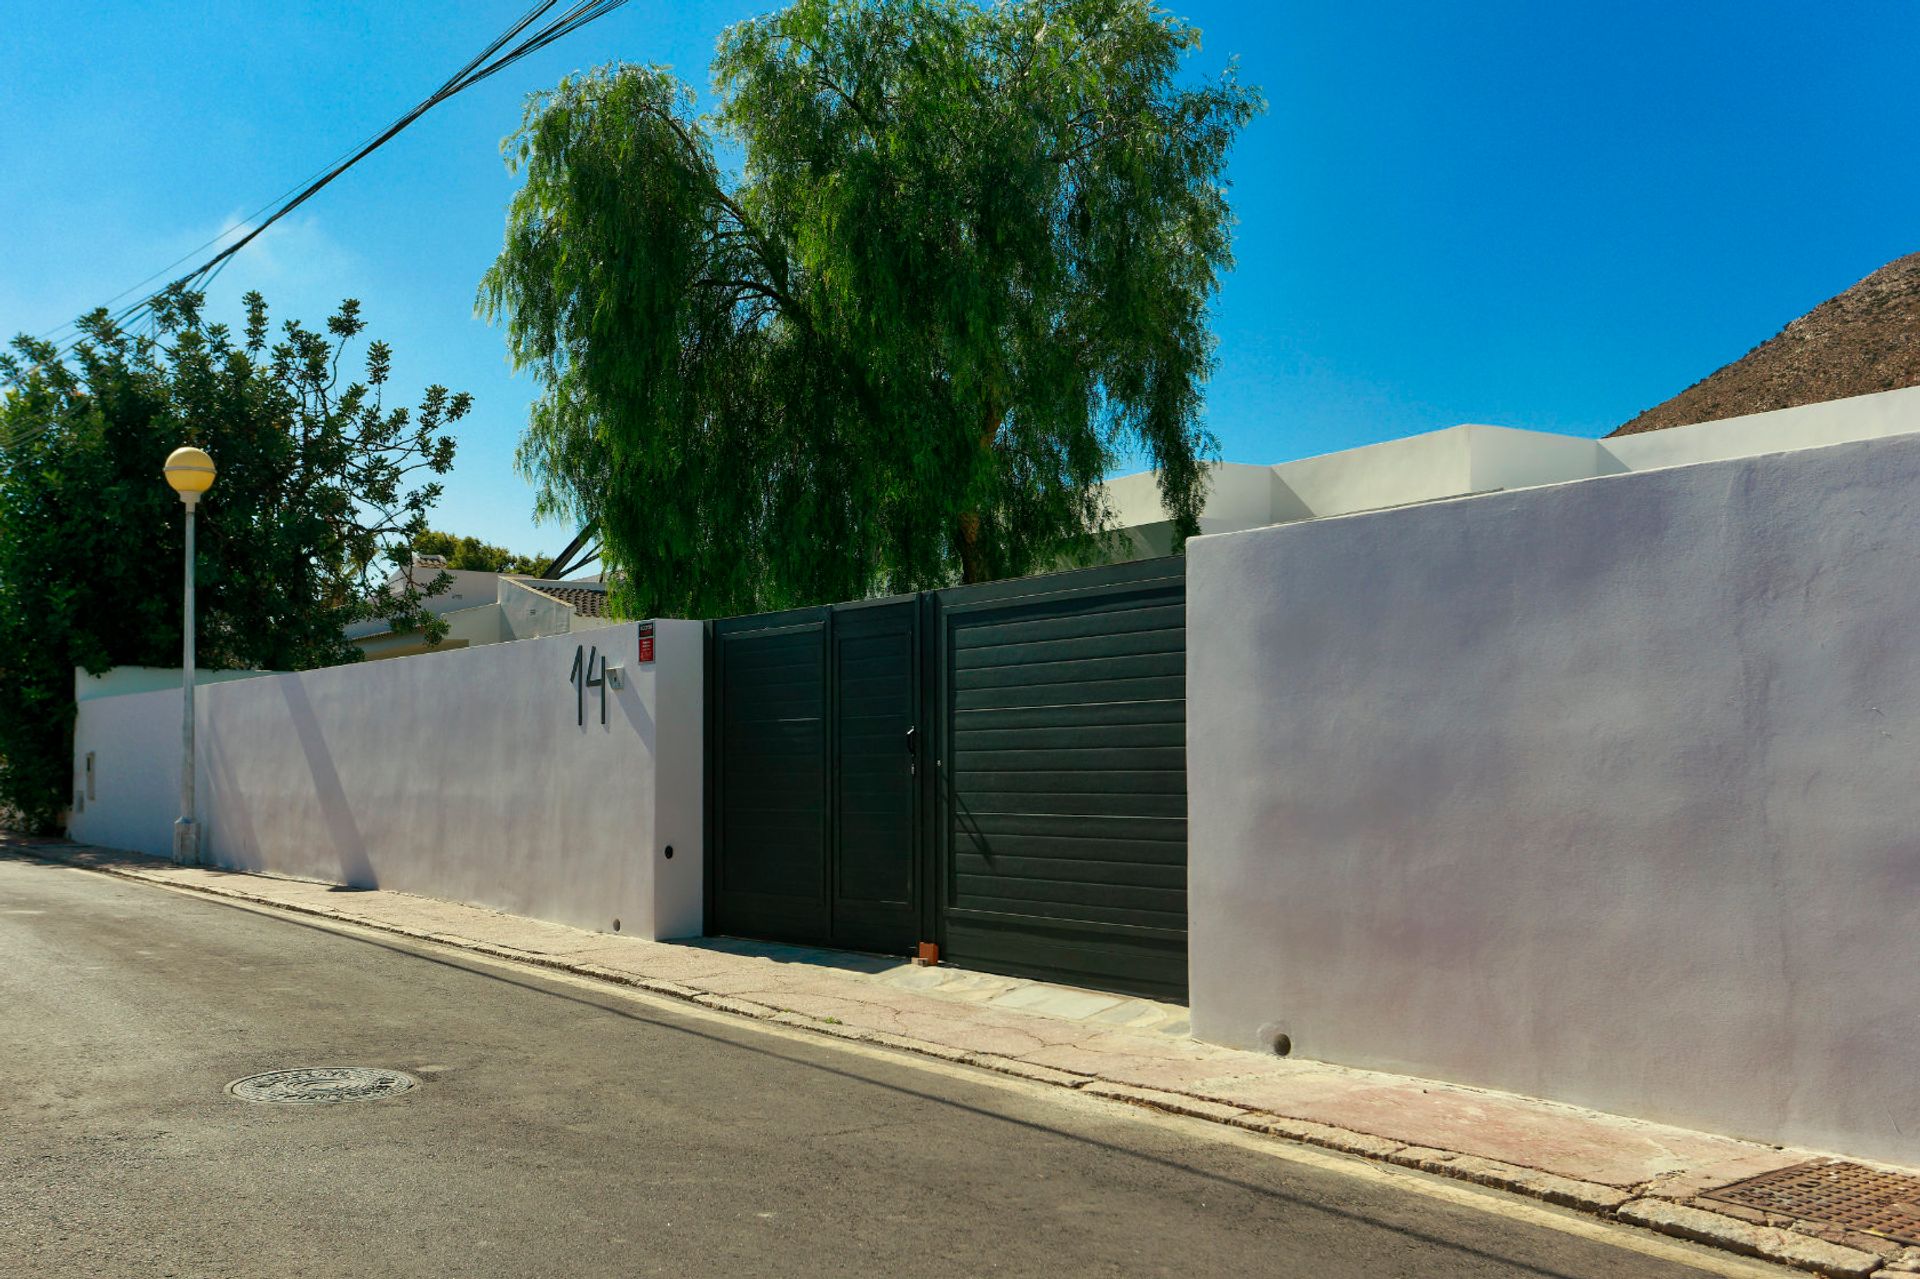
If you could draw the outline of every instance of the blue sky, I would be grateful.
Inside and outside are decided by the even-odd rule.
[[[1230,461],[1281,461],[1471,420],[1598,435],[1772,335],[1781,324],[1891,259],[1920,247],[1920,121],[1911,90],[1920,8],[1908,0],[1839,3],[1362,3],[1232,5],[1199,0],[1172,8],[1204,29],[1203,71],[1233,56],[1272,103],[1232,157],[1239,265],[1217,303],[1220,366],[1209,391],[1208,419]],[[318,169],[414,103],[524,9],[526,0],[242,4],[221,0],[191,5],[77,2],[17,12],[1,47],[0,330],[41,332],[136,282]],[[477,396],[436,524],[527,550],[559,548],[569,531],[532,525],[530,491],[510,465],[532,387],[507,371],[501,335],[473,316],[476,281],[499,247],[511,183],[497,152],[527,92],[606,59],[666,62],[703,89],[715,35],[761,5],[633,0],[621,11],[434,111],[248,250],[220,280],[216,308],[258,286],[280,312],[318,320],[341,296],[354,296],[397,353],[396,380],[410,390],[435,379]]]

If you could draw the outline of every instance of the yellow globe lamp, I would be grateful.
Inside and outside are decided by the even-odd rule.
[[[176,449],[168,456],[164,468],[164,474],[168,484],[179,494],[183,502],[192,507],[200,496],[210,489],[217,474],[212,458],[201,449],[188,446]]]

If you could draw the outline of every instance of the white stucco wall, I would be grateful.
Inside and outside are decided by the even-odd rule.
[[[78,702],[74,732],[73,802],[68,811],[68,833],[85,842],[165,856],[171,853],[171,824],[179,814],[179,769],[181,757],[182,695],[176,670],[173,687],[132,693],[97,695]],[[93,792],[88,795],[87,756],[93,754]],[[212,690],[196,689],[196,710]]]
[[[1469,438],[1468,479],[1463,494],[1537,486],[1611,473],[1613,468],[1602,464],[1599,440],[1489,425],[1470,425],[1462,428]]]
[[[1920,1163],[1920,544],[1920,436],[1630,474],[1200,539],[1187,552],[1192,1023],[1201,1038],[1247,1047],[1280,1030],[1305,1057],[1501,1088],[1767,1140]]]
[[[698,622],[657,621],[655,662],[639,664],[635,623],[606,627],[585,638],[565,635],[217,685],[198,692],[199,813],[204,854],[213,864],[421,893],[575,925],[653,938],[696,935],[701,931],[703,640]],[[164,691],[84,702],[76,728],[76,770],[89,750],[96,752],[96,798],[72,817],[71,834],[82,841],[166,855],[177,801],[178,693]],[[570,673],[577,646],[585,644],[625,669],[625,688],[607,690],[607,723],[599,723],[599,690],[587,690],[587,723],[581,727]]]
[[[1281,464],[1273,467],[1284,504],[1276,520],[1333,516],[1361,510],[1419,502],[1469,492],[1469,427],[1460,426]]]
[[[563,601],[530,588],[513,579],[502,577],[498,583],[498,605],[502,620],[502,639],[521,639],[568,633],[574,628],[575,611]]]
[[[1801,449],[1920,431],[1920,387],[1900,389],[1607,439],[1599,442],[1603,455],[1602,474],[1618,470],[1639,470]]]
[[[1219,462],[1209,467],[1207,496],[1200,524],[1203,532],[1227,531],[1273,523],[1275,475],[1271,466]],[[1118,477],[1105,482],[1106,497],[1114,515],[1115,527],[1121,531],[1128,552],[1119,558],[1160,557],[1173,553],[1173,525],[1164,512],[1156,472],[1144,471]]]
[[[497,601],[500,574],[484,571],[439,569],[422,566],[412,566],[404,570],[397,570],[389,578],[388,589],[397,595],[409,580],[423,592],[443,574],[451,579],[446,590],[438,594],[422,598],[419,603],[429,614],[440,615],[478,609]],[[345,633],[349,639],[358,639],[382,633],[389,628],[385,619],[376,618],[356,623],[346,628]],[[500,637],[495,635],[479,642],[497,642]]]
[[[1200,521],[1202,533],[1221,533],[1301,520],[1325,518],[1499,490],[1560,483],[1597,476],[1745,457],[1920,431],[1920,388],[1908,388],[1611,439],[1596,439],[1490,425],[1468,424],[1268,466],[1222,463],[1210,469],[1210,490]],[[1173,532],[1163,510],[1152,471],[1110,478],[1105,487],[1124,539],[1134,555],[1171,554]]]
[[[447,624],[447,631],[436,644],[430,647],[426,645],[419,630],[397,632],[387,631],[355,635],[350,627],[347,636],[354,640],[368,660],[387,660],[395,657],[447,651],[473,646],[489,645],[521,637],[508,633],[503,612],[497,602],[438,613],[439,617]]]
[[[182,668],[123,666],[110,669],[98,675],[89,674],[84,668],[75,668],[75,702],[82,702],[101,697],[108,697],[166,689],[180,690],[182,686]],[[196,684],[201,685],[255,677],[272,673],[258,670],[213,670],[201,669],[196,671]]]

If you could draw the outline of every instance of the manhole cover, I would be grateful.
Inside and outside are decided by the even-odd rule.
[[[1706,1193],[1707,1198],[1803,1220],[1861,1231],[1920,1247],[1920,1177],[1887,1173],[1843,1161],[1815,1161],[1770,1172]]]
[[[314,1067],[274,1071],[243,1078],[228,1085],[226,1091],[238,1099],[253,1102],[308,1105],[377,1100],[397,1095],[415,1087],[418,1080],[400,1071],[361,1067]]]

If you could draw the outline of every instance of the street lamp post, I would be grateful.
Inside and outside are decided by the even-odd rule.
[[[174,825],[173,862],[192,866],[198,862],[198,842],[195,818],[195,609],[195,512],[198,499],[211,487],[216,474],[212,457],[196,447],[182,447],[169,454],[163,471],[168,484],[178,493],[185,507],[183,622],[183,694],[182,761],[180,791],[180,816]]]

